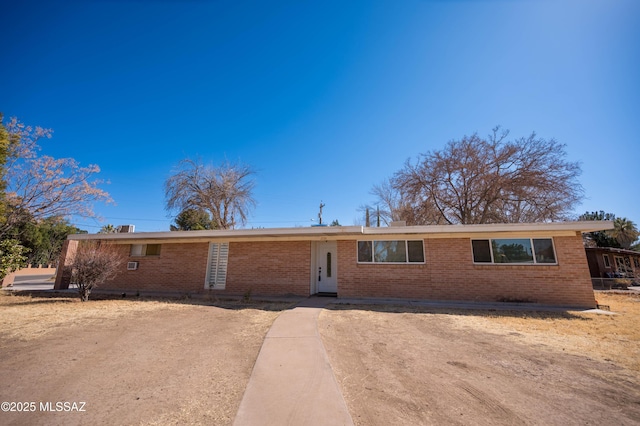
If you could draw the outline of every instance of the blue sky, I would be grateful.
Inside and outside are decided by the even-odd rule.
[[[486,136],[496,124],[508,129],[515,138],[532,133],[567,144],[568,159],[581,162],[586,199],[576,212],[603,210],[640,222],[639,172],[640,168],[640,2],[634,0],[527,0],[273,1],[124,0],[35,2],[27,0],[3,4],[0,32],[3,47],[0,74],[0,111],[26,123],[54,129],[54,138],[42,143],[44,153],[100,165],[115,205],[95,205],[95,210],[104,220],[76,219],[78,226],[94,233],[104,224],[135,224],[137,231],[167,231],[171,220],[164,208],[163,183],[179,159],[200,157],[205,162],[241,161],[257,169],[255,196],[257,204],[246,227],[310,226],[322,199],[325,220],[353,226],[360,218],[358,207],[373,200],[370,188],[399,170],[406,159],[444,147],[447,141],[477,132]]]

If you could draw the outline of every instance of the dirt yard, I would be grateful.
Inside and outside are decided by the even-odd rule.
[[[199,305],[189,301],[176,302],[113,300],[93,300],[82,304],[77,299],[0,296],[0,402],[35,402],[35,412],[0,412],[0,424],[54,425],[97,424],[200,424],[217,425],[230,424],[235,415],[266,332],[281,310],[289,305],[281,304],[260,304],[250,305],[231,302],[217,306]],[[65,401],[73,410],[73,403],[85,402],[82,411],[65,411]],[[59,401],[63,411],[54,411]]]
[[[640,298],[599,293],[598,300],[620,314],[613,316],[591,314],[447,311],[422,311],[410,308],[336,305],[320,313],[319,328],[333,367],[356,425],[476,424],[638,424],[640,420]],[[228,425],[232,422],[266,332],[285,304],[156,300],[104,299],[81,303],[75,299],[0,295],[0,402],[36,402],[36,412],[0,412],[0,424],[131,424],[140,425],[191,424]],[[59,402],[85,411],[56,411]]]
[[[610,316],[593,314],[563,313],[441,311],[373,306],[333,306],[332,310],[324,310],[320,317],[320,330],[335,374],[356,425],[406,425],[429,424],[492,425],[538,424],[551,425],[637,425],[640,421],[640,297],[597,294],[599,303],[608,305],[620,315]]]

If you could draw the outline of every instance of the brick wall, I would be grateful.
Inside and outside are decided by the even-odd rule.
[[[135,291],[147,291],[193,293],[203,292],[204,288],[208,250],[208,243],[182,243],[178,244],[161,244],[160,256],[140,256],[128,257],[128,261],[139,261],[138,269],[129,271],[125,262],[122,267],[122,271],[111,281],[99,286],[100,289]],[[128,256],[130,251],[130,245],[122,245],[121,250]]]
[[[61,251],[54,285],[54,289],[58,290],[63,289],[68,289],[71,278],[71,272],[70,265],[76,252],[78,245],[78,241],[66,240],[63,245]]]
[[[426,263],[417,265],[357,264],[356,241],[340,241],[338,250],[339,256],[338,276],[340,297],[381,297],[444,300],[491,301],[503,300],[526,301],[549,304],[591,307],[596,306],[581,236],[554,238],[558,265],[549,266],[537,265],[473,265],[471,247],[469,238],[449,239],[428,239],[424,241]]]
[[[225,292],[232,294],[243,294],[250,290],[252,295],[297,295],[306,296],[310,294],[311,243],[307,241],[300,241],[278,242],[270,241],[268,242],[246,242],[230,244],[229,263],[226,288]]]
[[[428,239],[424,241],[426,263],[405,265],[379,264],[357,264],[357,241],[338,241],[338,296],[343,297],[378,297],[444,300],[493,301],[501,300],[527,301],[549,304],[591,307],[596,306],[581,236],[554,237],[558,265],[473,265],[471,246],[469,238],[443,239]],[[225,290],[212,290],[217,294],[242,295],[249,291],[254,295],[310,295],[311,243],[307,241],[265,241],[261,242],[231,242],[229,248],[229,263]],[[192,293],[204,293],[208,251],[208,243],[162,244],[160,256],[132,257],[128,258],[139,262],[139,269],[127,272],[125,264],[116,278],[99,288],[127,291],[158,291]],[[122,250],[128,255],[130,246],[122,244]]]
[[[310,283],[310,242],[231,242],[229,246],[229,257],[226,286],[225,290],[211,290],[216,294],[242,295],[249,291],[254,295],[282,295],[291,294],[309,296]],[[101,289],[129,291],[147,291],[193,293],[202,293],[207,291],[204,287],[206,274],[208,251],[208,243],[181,243],[177,244],[162,244],[160,256],[129,257],[128,260],[139,262],[138,270],[126,271],[126,265],[122,265],[122,270],[113,280],[100,286]],[[123,245],[122,249],[128,256],[130,245]]]

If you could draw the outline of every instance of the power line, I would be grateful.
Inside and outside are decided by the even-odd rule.
[[[110,217],[106,217],[105,215],[104,219],[122,220],[135,221],[151,221],[164,222],[173,220],[169,218],[165,219],[152,219],[134,218],[130,218]]]

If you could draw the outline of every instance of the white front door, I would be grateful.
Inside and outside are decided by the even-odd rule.
[[[328,241],[324,242],[316,242],[316,265],[315,276],[317,293],[337,293],[337,243],[334,241]]]

